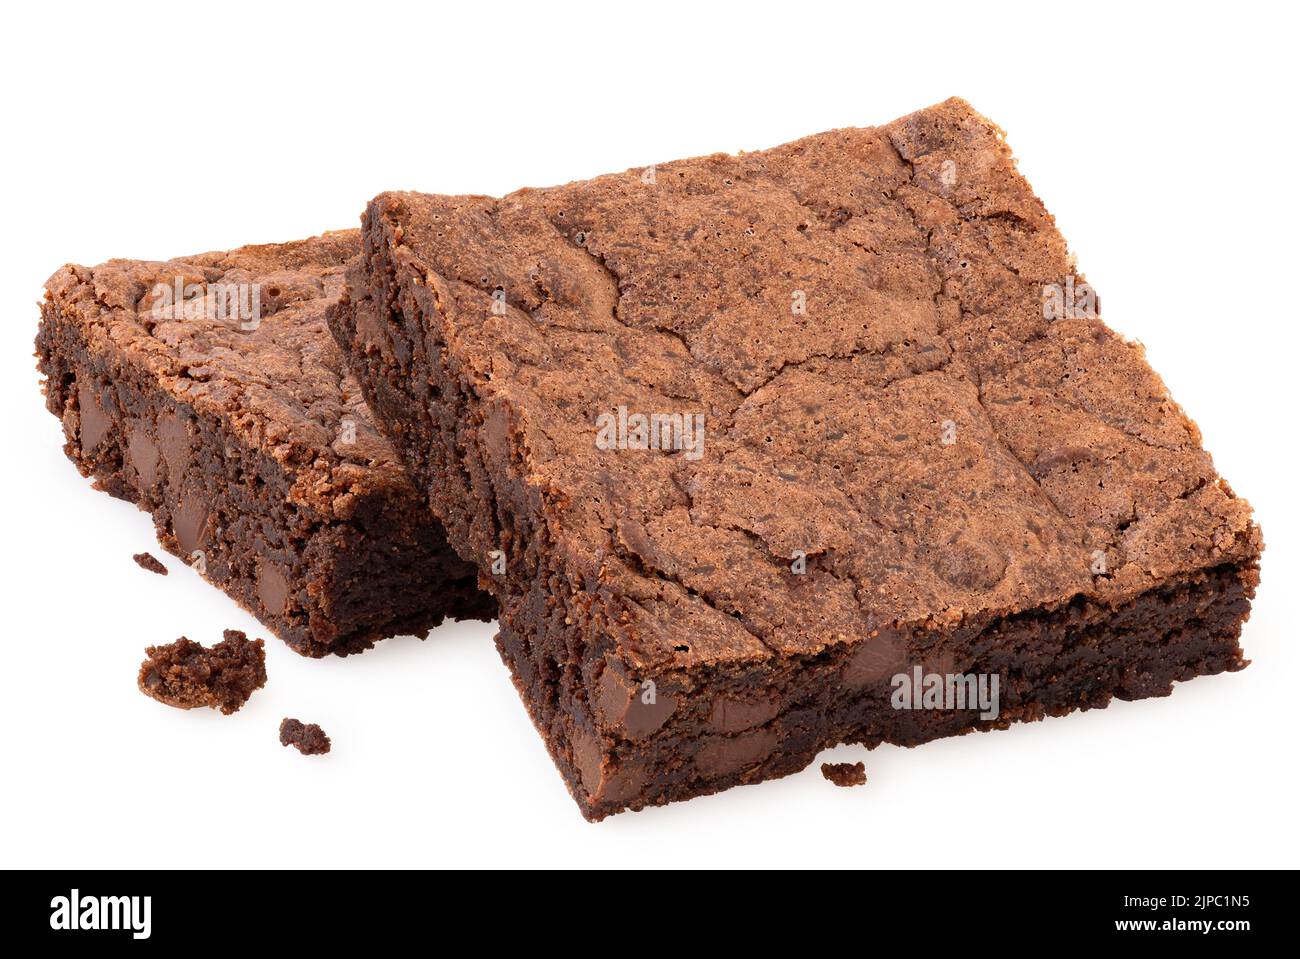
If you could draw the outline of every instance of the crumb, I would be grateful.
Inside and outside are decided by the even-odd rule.
[[[164,576],[168,575],[168,570],[158,559],[148,552],[141,552],[143,553],[134,554],[132,558],[141,568]]]
[[[208,649],[183,637],[170,644],[146,649],[147,658],[141,665],[138,680],[139,690],[158,701],[177,708],[188,709],[204,706],[220,709],[223,714],[232,714],[245,704],[252,693],[266,684],[264,640],[249,641],[243,631],[225,630],[223,641]]]
[[[331,745],[330,740],[318,724],[305,725],[295,718],[284,718],[279,729],[280,742],[282,746],[294,745],[302,755],[316,755],[329,753]]]
[[[856,786],[865,784],[867,780],[864,763],[860,761],[856,763],[822,763],[821,770],[823,777],[837,786],[842,787]]]

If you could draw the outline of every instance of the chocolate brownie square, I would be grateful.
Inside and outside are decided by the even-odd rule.
[[[300,653],[314,656],[361,651],[387,635],[425,632],[446,617],[490,618],[493,601],[475,588],[476,570],[456,556],[402,469],[390,445],[378,433],[324,323],[324,310],[340,295],[345,265],[359,250],[359,234],[353,229],[289,244],[255,246],[161,262],[114,260],[93,268],[65,265],[48,282],[36,345],[48,408],[63,421],[68,456],[103,489],[152,513],[162,546],[195,566]]]
[[[374,410],[463,557],[477,561],[501,607],[498,649],[573,796],[590,819],[799,771],[834,743],[918,745],[934,738],[1169,693],[1174,681],[1244,667],[1238,636],[1257,583],[1261,538],[1248,506],[1218,475],[1197,431],[1135,345],[1108,329],[1053,220],[1017,170],[999,129],[956,98],[877,128],[835,130],[762,152],[696,158],[497,199],[389,193],[372,200],[363,223],[363,255],[329,321]]]

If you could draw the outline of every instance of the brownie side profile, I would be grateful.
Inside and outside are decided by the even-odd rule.
[[[225,630],[221,641],[209,649],[184,637],[170,644],[148,648],[138,676],[138,685],[141,692],[162,703],[179,709],[214,708],[227,715],[237,712],[257,689],[264,687],[267,680],[264,643],[262,639],[250,640],[241,630]]]
[[[834,743],[907,744],[1169,693],[1175,681],[1244,667],[1239,638],[1258,579],[1262,540],[1248,507],[1217,474],[1199,435],[1135,345],[1107,328],[1051,217],[1018,172],[1000,130],[955,98],[878,128],[836,130],[762,152],[704,157],[501,198],[383,194],[370,203],[363,224],[363,253],[329,322],[375,413],[464,558],[477,562],[500,605],[499,651],[574,798],[590,820],[792,773]],[[914,673],[997,682],[994,709],[899,704],[900,682]]]
[[[161,544],[234,598],[297,651],[312,656],[358,652],[384,636],[428,631],[445,617],[491,618],[492,600],[475,589],[475,569],[458,558],[403,472],[389,444],[378,434],[325,326],[324,311],[340,294],[345,264],[359,249],[358,231],[342,231],[295,243],[251,247],[163,262],[114,260],[97,267],[65,266],[48,281],[36,346],[48,408],[63,421],[68,457],[102,489],[152,513]]]

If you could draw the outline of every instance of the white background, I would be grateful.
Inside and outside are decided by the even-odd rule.
[[[1300,866],[1296,829],[1296,391],[1296,31],[1284,4],[995,6],[665,2],[492,8],[487,4],[364,4],[8,5],[3,49],[4,192],[0,292],[3,308],[3,654],[0,658],[0,866],[830,865],[835,866]],[[813,767],[786,779],[590,825],[582,821],[526,717],[483,624],[445,626],[424,642],[397,638],[360,657],[312,662],[268,640],[269,684],[236,716],[168,710],[134,689],[143,647],[185,635],[207,645],[229,626],[267,635],[245,612],[155,546],[147,515],[91,489],[62,455],[59,423],[43,409],[31,354],[42,281],[62,263],[170,256],[296,238],[355,224],[367,198],[386,188],[499,194],[707,152],[763,148],[830,127],[881,123],[957,93],[1005,128],[1023,171],[1058,219],[1115,328],[1146,343],[1152,363],[1199,425],[1222,473],[1255,505],[1268,542],[1262,590],[1244,636],[1250,669],[1182,685],[1171,696],[911,749],[842,747],[821,758],[867,761],[868,786],[836,790]],[[321,723],[335,741],[329,757],[307,759],[278,745],[276,727],[286,714]],[[164,579],[136,568],[130,554],[152,547],[173,571]]]

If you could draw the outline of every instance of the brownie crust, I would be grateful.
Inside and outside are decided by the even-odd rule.
[[[475,588],[475,569],[457,557],[372,422],[324,324],[324,311],[340,294],[345,264],[359,251],[358,231],[340,231],[297,243],[257,246],[163,262],[117,260],[92,268],[65,266],[49,280],[36,345],[48,408],[63,421],[68,457],[102,489],[153,514],[160,543],[228,593],[298,652],[312,656],[358,652],[384,636],[425,632],[446,617],[490,619],[493,601]],[[171,289],[235,290],[246,307],[257,290],[259,315],[183,313]]]
[[[1134,345],[1103,325],[1051,217],[1016,170],[1000,130],[957,99],[878,128],[833,131],[760,153],[700,158],[502,198],[383,194],[370,203],[363,225],[363,253],[329,322],[375,413],[464,557],[478,563],[501,608],[498,645],[532,718],[585,816],[594,818],[789,774],[836,742],[920,744],[933,738],[1168,693],[1174,681],[1243,667],[1238,636],[1256,586],[1262,540],[1248,507],[1217,474],[1196,430]],[[891,680],[912,670],[999,676],[1002,706],[993,720],[969,711],[894,709]],[[703,448],[601,448],[598,423],[630,411],[704,418]]]

